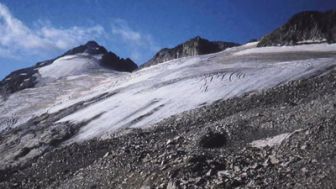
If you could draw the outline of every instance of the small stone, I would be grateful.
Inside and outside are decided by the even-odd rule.
[[[167,145],[169,145],[173,144],[173,140],[169,139],[166,144]]]
[[[308,169],[304,167],[304,168],[301,169],[301,171],[303,174],[307,174],[308,173]]]
[[[274,165],[275,164],[279,164],[280,161],[274,156],[273,155],[269,157],[270,163]]]
[[[210,169],[206,174],[206,176],[212,176],[214,174],[214,170],[212,169]]]
[[[151,189],[151,187],[147,185],[143,185],[143,187],[142,185],[140,189]]]
[[[281,163],[281,166],[284,167],[289,167],[287,166],[291,163],[289,162],[285,162]]]
[[[252,188],[255,184],[255,181],[254,180],[250,180],[252,181],[249,181],[247,185],[245,186],[250,187]]]
[[[162,171],[168,168],[168,166],[166,165],[164,166],[160,169]]]
[[[236,172],[240,172],[241,170],[239,166],[234,166],[234,171]]]
[[[306,145],[302,145],[300,148],[301,150],[305,150],[307,146]]]
[[[240,178],[238,178],[234,179],[230,184],[231,184],[231,187],[236,188],[240,186],[241,184],[242,186],[242,182]]]
[[[109,155],[109,152],[108,152],[102,157],[105,158]]]
[[[19,184],[17,183],[13,183],[14,188],[15,187],[19,186]]]
[[[181,137],[182,136],[178,136],[176,137],[172,140],[176,141],[180,139]]]
[[[159,185],[159,188],[165,188],[165,184],[163,183]]]
[[[262,167],[260,164],[256,163],[255,163],[250,167],[253,169],[258,169]]]
[[[233,175],[229,172],[231,171],[225,170],[221,171],[218,171],[217,173],[218,177],[224,177],[231,178],[232,176]]]
[[[195,180],[195,182],[197,185],[201,183],[202,181],[202,177],[197,177]]]

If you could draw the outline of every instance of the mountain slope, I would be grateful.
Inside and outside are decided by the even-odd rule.
[[[41,78],[50,78],[57,79],[61,77],[81,74],[94,71],[107,69],[112,70],[128,72],[134,71],[138,67],[132,60],[120,58],[112,52],[108,52],[105,48],[93,41],[90,41],[83,45],[73,48],[57,58],[40,62],[31,67],[15,71],[4,78],[0,83],[0,96],[6,97],[11,94],[24,89],[33,87],[41,81]]]
[[[233,47],[238,45],[238,44],[230,42],[213,41],[209,41],[198,36],[198,37],[193,38],[181,44],[180,44],[173,48],[164,48],[154,55],[154,57],[143,65],[140,67],[146,67],[158,64],[167,61],[179,58],[190,56],[202,55],[214,53],[224,50],[227,48]]]
[[[101,139],[108,138],[114,133],[127,128],[146,128],[152,126],[169,117],[193,109],[239,96],[257,93],[294,80],[320,76],[327,73],[336,66],[336,46],[327,44],[307,45],[288,47],[256,48],[256,43],[246,45],[225,50],[216,54],[181,58],[139,70],[133,73],[117,72],[89,72],[81,75],[60,77],[46,84],[14,93],[5,101],[0,101],[0,131],[2,135],[0,147],[0,168],[5,169],[8,165],[20,167],[54,148],[97,138]]]
[[[336,104],[335,97],[336,81],[335,60],[335,45],[315,45],[321,52],[305,51],[309,46],[292,47],[290,52],[283,52],[283,48],[258,48],[257,54],[251,44],[226,52],[229,57],[223,56],[225,52],[214,55],[198,57],[204,60],[214,59],[224,61],[220,64],[240,64],[239,67],[259,69],[275,68],[284,75],[293,74],[297,80],[266,90],[256,92],[225,100],[217,101],[209,105],[196,108],[160,121],[153,127],[145,129],[123,129],[108,140],[91,140],[76,144],[70,144],[54,150],[49,150],[35,161],[31,161],[24,167],[9,167],[0,173],[0,188],[144,188],[271,188],[335,188],[335,161],[336,131],[334,126],[336,122],[335,112]],[[165,65],[169,68],[189,62],[190,58],[186,58],[143,69],[154,71]],[[56,116],[51,114],[40,118],[35,132],[38,136],[44,122],[47,123]],[[275,82],[273,73],[265,77],[253,77],[258,82]],[[32,154],[25,149],[17,159],[21,159]],[[235,85],[238,79],[234,77],[226,86]],[[56,146],[62,139],[60,134],[52,144]],[[106,95],[99,99],[113,98],[114,94]],[[198,66],[204,63],[192,63],[188,65]],[[70,128],[74,128],[72,123],[64,123]],[[26,142],[29,133],[23,131]],[[261,63],[249,66],[254,60]],[[53,129],[63,127],[60,122]],[[53,135],[49,134],[41,139],[45,140]],[[81,133],[75,130],[66,133]],[[85,101],[93,105],[94,101]],[[257,70],[254,75],[261,75]],[[7,141],[5,134],[2,141]],[[181,88],[175,89],[187,92]],[[196,98],[197,94],[190,98]],[[68,139],[71,135],[64,138]]]
[[[332,43],[336,42],[336,11],[319,12],[315,11],[307,11],[296,14],[292,17],[288,22],[268,35],[262,38],[258,45],[259,47],[268,46],[272,46],[293,45],[305,43],[312,43],[327,42]]]

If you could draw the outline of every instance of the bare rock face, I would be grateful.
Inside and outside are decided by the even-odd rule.
[[[297,45],[300,44],[325,42],[332,43],[336,42],[336,11],[319,12],[317,11],[307,11],[296,14],[292,17],[287,23],[266,36],[260,41],[258,45],[259,47],[270,46]]]
[[[128,58],[124,59],[119,57],[115,54],[111,52],[109,52],[103,55],[101,60],[100,63],[103,67],[111,69],[118,71],[127,72],[131,72],[137,69],[138,67],[132,60]]]
[[[26,68],[17,70],[11,73],[2,80],[0,82],[0,96],[1,96],[5,98],[9,95],[18,91],[28,88],[30,88],[34,87],[37,82],[38,67],[39,68],[50,64],[56,59],[51,59],[53,60],[48,60],[41,62],[40,62],[35,65],[31,67]]]
[[[146,67],[158,64],[167,61],[171,60],[188,56],[202,55],[206,54],[215,53],[224,50],[229,47],[238,46],[238,44],[230,42],[214,41],[209,41],[198,36],[196,37],[191,39],[173,48],[165,48],[159,51],[158,53],[154,55],[154,57],[144,64],[142,67]]]
[[[102,55],[102,59],[100,61],[100,65],[106,68],[116,70],[116,71],[131,72],[137,69],[137,65],[131,60],[132,59],[126,58],[127,59],[121,58],[114,53],[106,50],[105,47],[99,45],[97,42],[93,41],[88,41],[85,45],[81,45],[70,50],[66,52],[63,56],[67,55],[71,55],[79,53],[86,53],[92,55],[97,55],[101,54]]]

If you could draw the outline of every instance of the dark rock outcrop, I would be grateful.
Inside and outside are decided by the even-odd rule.
[[[131,72],[138,68],[136,64],[130,59],[128,58],[124,59],[119,57],[115,54],[112,52],[107,51],[104,47],[99,45],[97,42],[93,41],[88,41],[85,45],[81,45],[70,50],[61,56],[72,55],[80,53],[86,53],[92,55],[96,55],[101,54],[103,55],[101,60],[100,61],[100,65],[101,65],[106,68],[116,70],[116,71]]]
[[[162,49],[157,53],[154,56],[154,57],[140,67],[147,67],[153,65],[154,65],[167,61],[183,57],[190,56],[209,54],[218,52],[234,46],[238,46],[239,44],[234,43],[230,42],[212,41],[207,40],[198,36],[196,37],[191,39],[173,48],[166,48]]]
[[[11,73],[3,79],[0,83],[0,96],[5,98],[9,95],[16,92],[27,88],[31,88],[35,86],[37,82],[38,72],[38,68],[52,64],[54,60],[69,55],[74,55],[80,53],[86,53],[90,55],[96,55],[103,54],[102,58],[100,61],[101,66],[108,69],[117,70],[115,71],[131,72],[137,69],[137,65],[129,58],[124,59],[119,57],[113,53],[107,51],[104,47],[99,45],[96,41],[90,41],[85,44],[76,47],[53,59],[48,60],[40,62],[33,66],[15,71]]]
[[[102,66],[104,67],[118,71],[129,72],[131,72],[137,69],[138,67],[132,60],[128,58],[124,59],[119,57],[115,54],[111,52],[108,52],[102,56],[101,63]]]
[[[226,145],[228,139],[227,138],[227,134],[224,132],[213,132],[212,130],[208,130],[206,134],[201,136],[198,143],[200,147],[209,148],[219,148],[225,146],[225,143]]]
[[[325,42],[333,43],[336,42],[336,11],[319,12],[317,11],[306,11],[297,14],[292,17],[287,23],[266,36],[259,42],[258,47],[269,46],[295,45],[304,43]]]
[[[40,62],[35,65],[31,67],[26,68],[17,70],[11,73],[2,80],[0,82],[0,96],[4,97],[5,98],[9,95],[16,92],[27,88],[31,88],[35,86],[37,82],[38,67],[39,68],[50,64],[56,59],[50,59],[52,60],[48,60],[41,62]]]

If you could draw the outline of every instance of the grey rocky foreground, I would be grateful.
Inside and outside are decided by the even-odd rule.
[[[117,133],[109,140],[92,140],[79,144],[61,145],[58,143],[66,139],[66,134],[58,141],[50,143],[56,147],[22,164],[9,166],[0,171],[0,188],[324,188],[335,188],[336,184],[335,168],[336,118],[336,72],[333,68],[330,72],[321,76],[293,82],[256,94],[251,93],[241,97],[215,103],[168,118],[148,129],[126,129]],[[288,132],[288,137],[272,146],[252,147],[251,142],[279,135]],[[63,133],[67,133],[69,126],[59,128],[67,128]],[[0,138],[2,144],[4,139]]]

